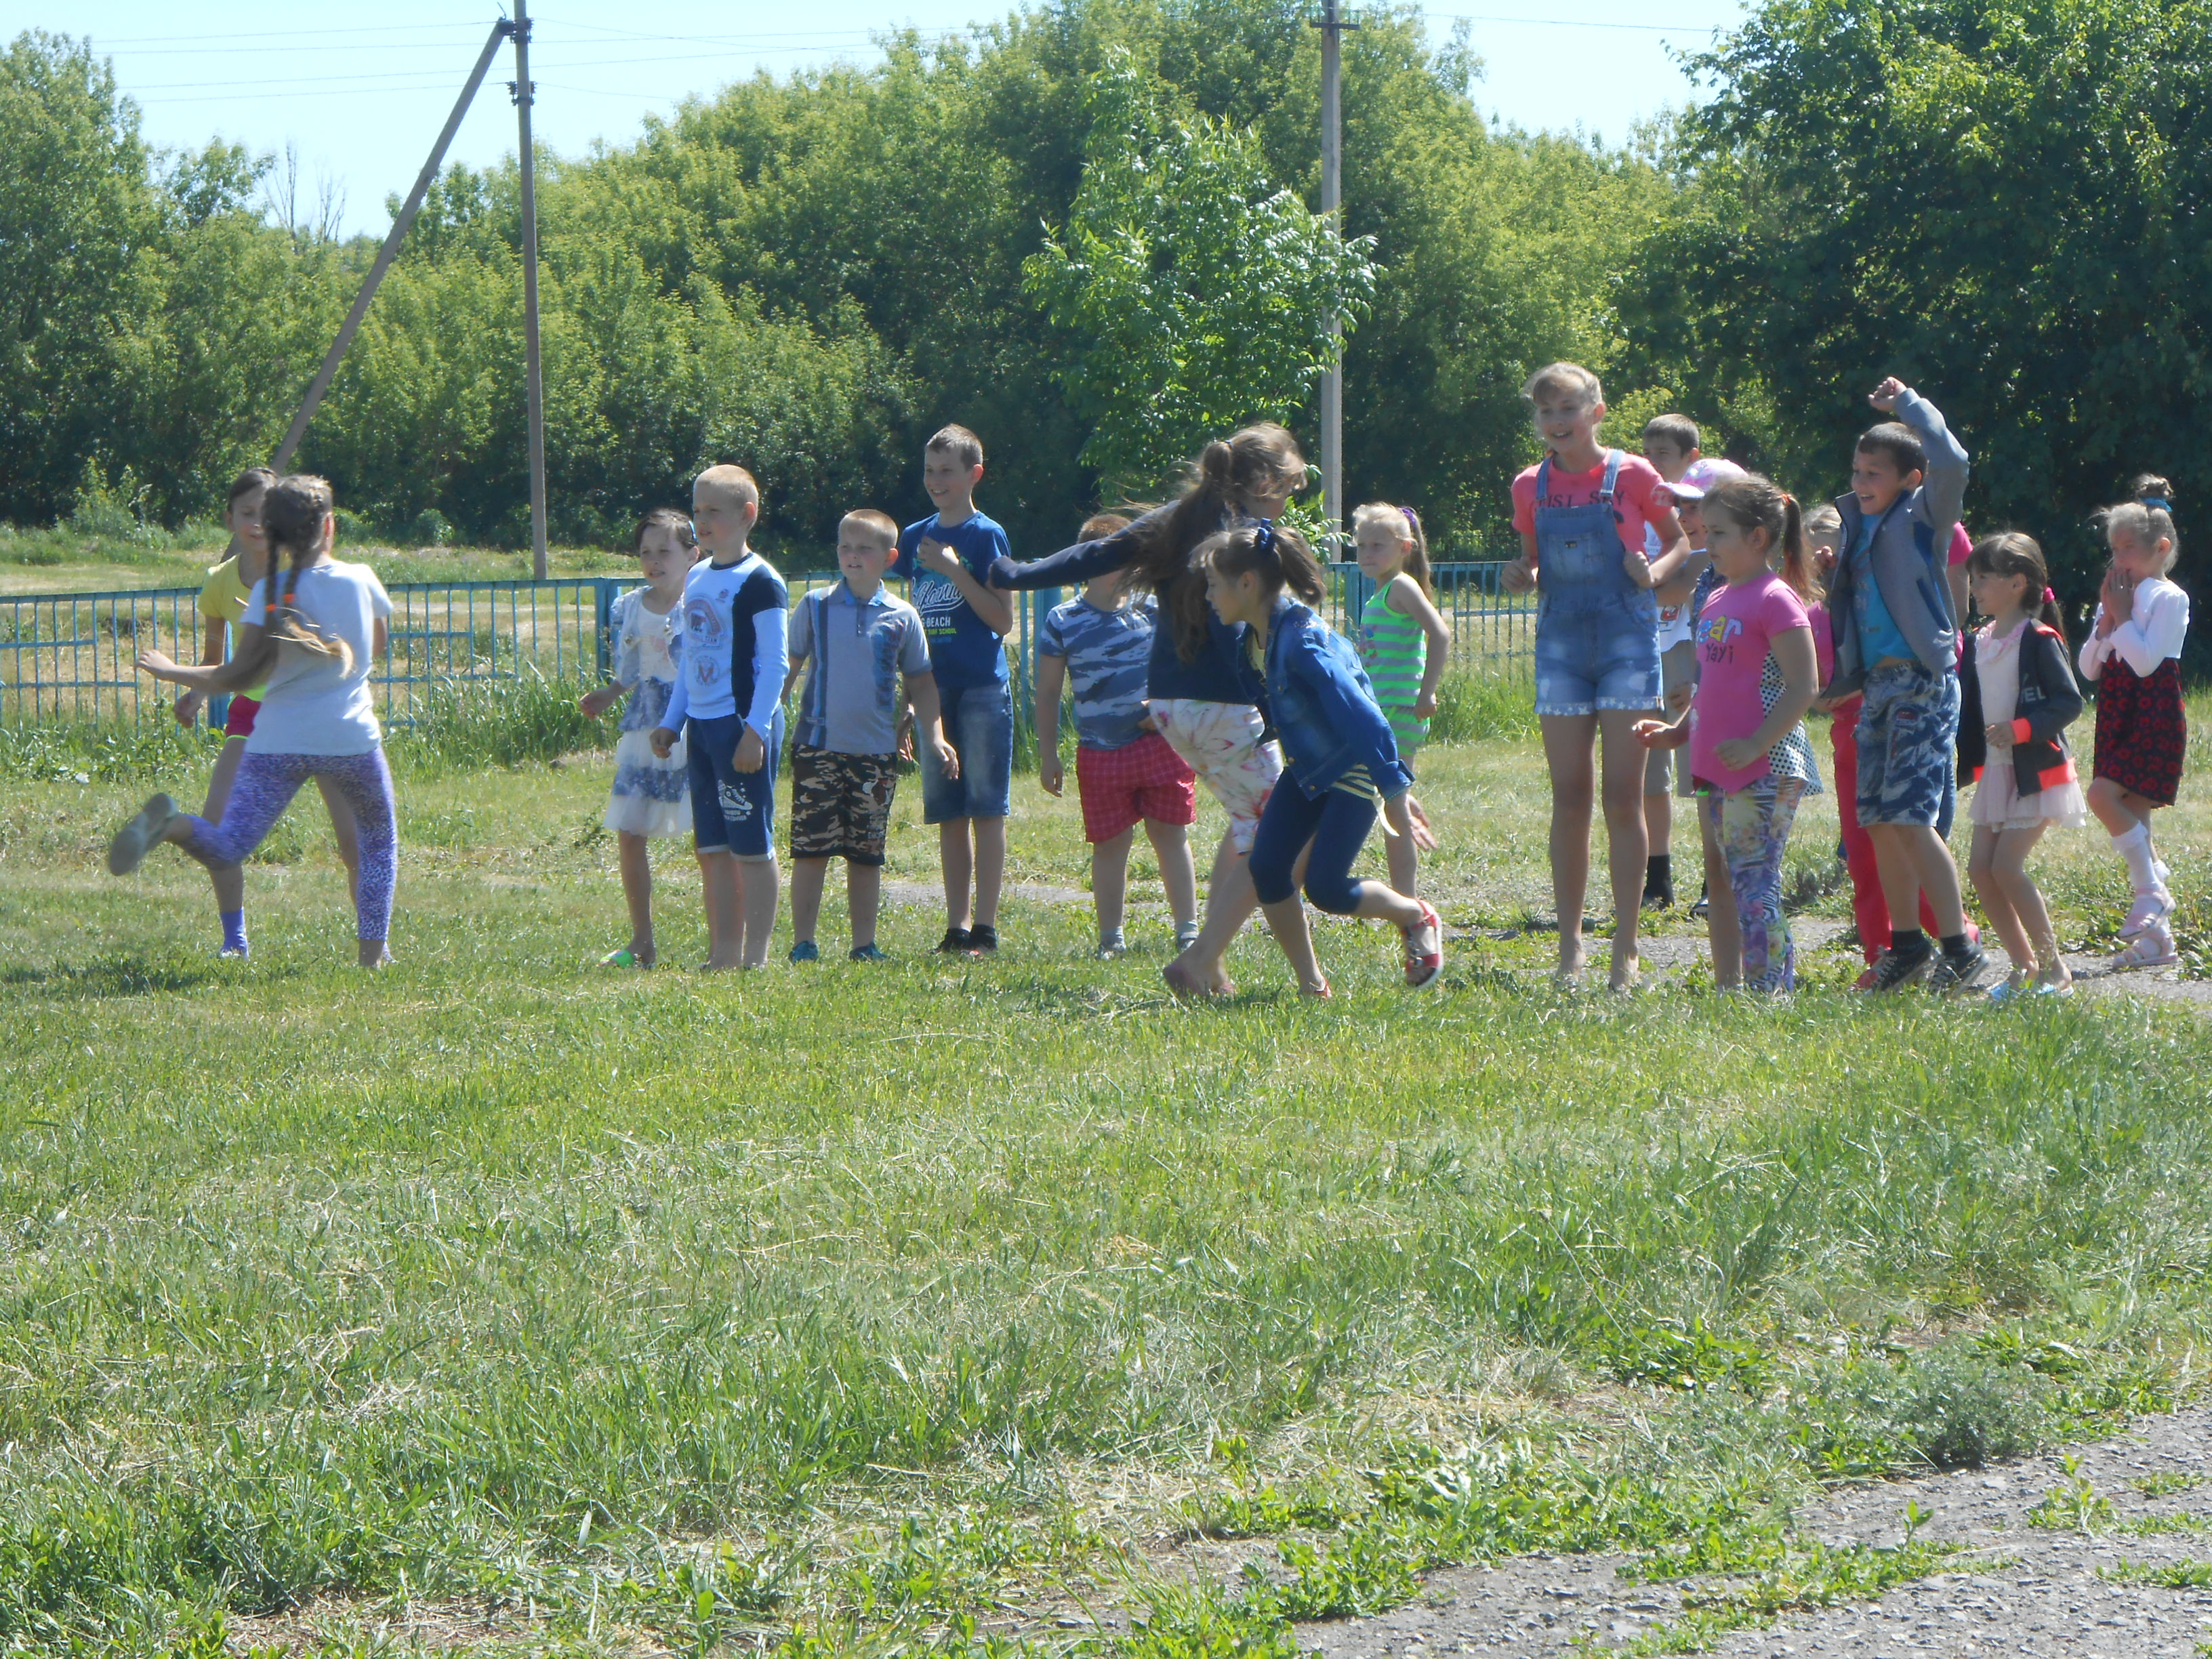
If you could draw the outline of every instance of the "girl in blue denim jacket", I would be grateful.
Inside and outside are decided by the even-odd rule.
[[[1249,857],[1249,872],[1263,914],[1306,994],[1326,999],[1331,992],[1318,967],[1294,872],[1299,853],[1311,842],[1304,892],[1316,907],[1330,914],[1385,920],[1398,927],[1405,941],[1405,981],[1410,988],[1425,989],[1439,982],[1443,967],[1441,922],[1434,908],[1377,881],[1353,879],[1350,872],[1383,802],[1402,794],[1413,783],[1356,651],[1310,607],[1324,595],[1322,572],[1302,537],[1263,523],[1218,534],[1198,548],[1209,604],[1224,624],[1246,626],[1244,672],[1284,750],[1285,768],[1263,808]]]

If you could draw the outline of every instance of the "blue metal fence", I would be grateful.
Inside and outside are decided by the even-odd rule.
[[[395,585],[392,588],[391,649],[372,676],[386,719],[404,725],[428,694],[532,674],[592,684],[611,664],[611,610],[616,598],[636,584],[628,578]],[[0,723],[137,720],[166,714],[176,694],[135,669],[137,654],[151,647],[186,663],[200,660],[205,625],[191,587],[0,597]],[[1533,647],[1534,611],[1529,602],[1500,594],[1498,561],[1440,565],[1435,571],[1438,605],[1454,630],[1455,662],[1487,672],[1525,672]],[[1048,592],[1020,595],[1008,648],[1023,722],[1034,700],[1034,641],[1042,617],[1062,595]],[[1341,629],[1354,626],[1372,589],[1353,564],[1330,567],[1329,620]],[[831,571],[791,577],[794,596],[838,580]]]

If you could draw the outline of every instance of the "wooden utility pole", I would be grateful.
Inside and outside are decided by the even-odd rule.
[[[1322,0],[1322,15],[1312,24],[1322,32],[1322,209],[1340,240],[1342,235],[1341,195],[1341,33],[1359,26],[1343,20],[1339,0]],[[1343,325],[1340,312],[1328,319],[1333,356],[1322,386],[1322,469],[1328,545],[1326,556],[1333,560],[1343,556],[1343,378],[1341,362]]]
[[[282,474],[291,461],[318,407],[328,390],[371,302],[415,219],[447,150],[501,45],[514,27],[502,18],[495,23],[476,64],[410,193],[398,215],[338,333],[304,395],[302,403],[271,462],[271,470]]]
[[[542,362],[540,344],[537,224],[535,212],[534,149],[531,123],[535,87],[529,72],[530,23],[526,0],[516,0],[512,31],[515,52],[516,80],[509,85],[518,110],[520,173],[520,207],[525,313],[527,422],[534,579],[544,581],[548,575],[548,555]]]

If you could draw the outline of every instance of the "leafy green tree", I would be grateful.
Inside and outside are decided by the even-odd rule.
[[[1769,0],[1739,32],[1697,63],[1717,94],[1684,122],[1678,163],[1689,187],[1680,210],[1645,242],[1620,297],[1631,359],[1709,402],[1771,400],[1770,459],[1808,491],[1840,488],[1869,386],[1893,372],[1935,396],[1976,456],[1968,522],[2027,527],[2060,556],[2062,592],[2088,599],[2100,553],[2083,521],[2141,469],[2174,476],[2186,506],[2212,495],[2212,452],[2204,411],[2212,391],[2212,11],[2197,0],[1926,0],[1902,9],[1841,0]]]
[[[118,452],[110,339],[130,319],[133,252],[157,227],[147,149],[139,135],[136,112],[117,92],[112,70],[81,44],[42,33],[20,35],[0,58],[0,516],[18,520],[50,519],[64,508],[88,469],[118,469],[133,458]]]
[[[1095,78],[1085,174],[1061,234],[1029,261],[1026,282],[1054,324],[1079,342],[1055,371],[1080,414],[1094,424],[1082,454],[1115,490],[1144,491],[1212,436],[1251,419],[1293,417],[1337,354],[1331,319],[1353,322],[1370,303],[1376,282],[1366,240],[1342,240],[1335,227],[1272,179],[1252,136],[1203,116],[1183,119],[1164,115],[1153,90],[1127,66],[1111,66]]]

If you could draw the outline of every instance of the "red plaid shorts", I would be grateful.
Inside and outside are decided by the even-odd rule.
[[[1149,732],[1126,745],[1109,750],[1078,746],[1077,778],[1086,841],[1093,844],[1111,841],[1146,818],[1177,825],[1190,825],[1195,819],[1194,774],[1161,736]]]

